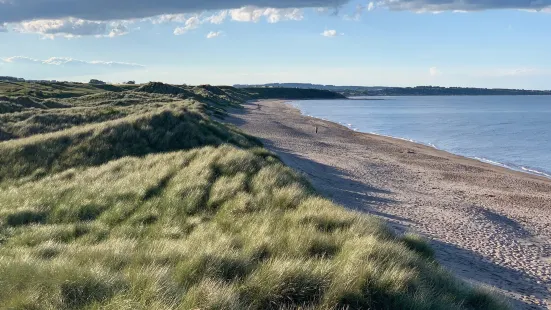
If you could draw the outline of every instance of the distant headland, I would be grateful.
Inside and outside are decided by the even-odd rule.
[[[237,88],[290,88],[313,89],[334,91],[348,97],[359,96],[464,96],[497,95],[551,95],[551,90],[537,90],[515,89],[499,89],[483,88],[461,87],[418,86],[414,87],[397,87],[375,86],[370,87],[362,86],[342,86],[300,83],[270,83],[272,84],[250,85],[233,85]]]

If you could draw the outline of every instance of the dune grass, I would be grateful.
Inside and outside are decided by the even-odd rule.
[[[39,98],[66,98],[77,97],[107,91],[100,85],[95,85],[78,83],[62,82],[44,82],[42,83],[14,81],[0,81],[0,95],[9,96],[29,96]],[[122,91],[123,89],[115,86],[110,89],[118,91]]]
[[[504,309],[508,306],[489,293],[457,281],[435,262],[431,248],[416,235],[396,236],[377,218],[346,210],[319,196],[303,177],[284,165],[276,156],[262,148],[257,140],[212,119],[208,110],[233,106],[243,93],[203,86],[195,90],[206,101],[182,100],[175,95],[158,106],[150,102],[133,104],[120,111],[121,118],[104,121],[91,116],[83,126],[76,122],[63,130],[0,142],[0,309]],[[89,100],[84,99],[70,111],[80,111]]]
[[[265,309],[285,307],[372,309],[497,309],[501,306],[487,295],[454,280],[430,259],[410,250],[410,239],[394,237],[383,224],[374,218],[346,211],[315,195],[305,180],[285,166],[276,158],[262,149],[244,150],[228,145],[136,158],[125,158],[86,170],[70,170],[4,191],[0,197],[2,223],[0,257],[0,308],[69,308],[80,307],[183,309]]]
[[[248,93],[229,87],[220,88],[206,85],[194,87],[182,86],[184,88],[158,83],[152,83],[132,88],[133,91],[115,92],[108,91],[54,101],[50,99],[43,99],[31,97],[12,97],[0,96],[0,142],[40,134],[54,132],[88,124],[93,124],[159,110],[160,108],[171,109],[175,106],[182,105],[182,101],[194,101],[196,105],[201,105],[200,109],[204,114],[223,118],[228,107],[239,108],[240,103],[249,99]]]
[[[53,172],[58,172],[74,167],[99,165],[115,159],[127,156],[142,156],[152,153],[163,152],[186,149],[207,145],[219,145],[225,143],[231,143],[243,147],[258,145],[256,141],[221,124],[213,121],[198,111],[201,105],[196,105],[193,101],[189,101],[153,112],[124,118],[117,120],[73,128],[49,134],[32,136],[28,138],[9,141],[0,144],[0,183],[4,181],[27,177],[41,177]]]

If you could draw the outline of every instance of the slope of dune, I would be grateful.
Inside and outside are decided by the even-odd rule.
[[[43,126],[44,130],[0,143],[0,309],[23,309],[502,309],[507,306],[490,294],[456,280],[434,261],[432,250],[418,236],[396,235],[380,220],[364,214],[348,211],[319,196],[304,177],[284,165],[278,157],[262,148],[258,140],[216,120],[213,115],[223,117],[226,106],[236,106],[244,93],[230,88],[203,88],[198,99],[184,100],[171,92],[147,96],[146,100],[121,104],[136,97],[115,96],[110,104],[110,93],[97,99],[70,100],[72,107],[48,111],[65,126]],[[1,128],[21,128],[18,124],[29,120],[29,115],[6,113],[0,119],[10,119],[12,124]],[[112,118],[97,117],[99,112],[115,111]],[[82,118],[77,122],[67,118],[72,112]],[[48,122],[48,117],[34,123]]]

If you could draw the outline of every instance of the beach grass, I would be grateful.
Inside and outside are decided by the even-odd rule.
[[[210,111],[234,106],[243,94],[228,88],[200,87],[199,99],[180,99],[177,94],[163,95],[156,100],[128,104],[132,108],[116,109],[116,116],[103,118],[96,113],[114,107],[106,102],[95,107],[82,100],[66,111],[48,111],[86,116],[82,122],[68,121],[58,128],[0,143],[0,308],[5,309],[504,309],[508,306],[496,296],[455,279],[435,262],[432,250],[420,237],[413,235],[397,236],[382,221],[371,216],[346,210],[319,195],[304,177],[283,164],[277,156],[262,148],[258,140],[215,120]],[[15,127],[29,118],[12,122]],[[17,119],[17,115],[3,114],[11,119]]]

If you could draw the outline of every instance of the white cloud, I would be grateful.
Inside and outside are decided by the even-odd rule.
[[[114,25],[114,27],[112,28],[107,36],[111,38],[128,34],[129,30],[128,29],[125,25],[121,24],[117,24],[119,25]]]
[[[367,7],[367,11],[372,11],[374,10],[376,6],[375,2],[369,2],[368,6]]]
[[[208,38],[206,39],[211,39],[216,38],[222,35],[223,32],[221,31],[216,32],[212,31],[208,33],[206,37]]]
[[[41,60],[33,58],[22,56],[12,56],[14,57],[4,58],[1,59],[4,63],[17,64],[47,65],[48,66],[94,66],[99,67],[122,68],[144,68],[145,66],[139,64],[122,62],[102,61],[86,61],[63,57],[52,57],[45,60]]]
[[[245,7],[238,9],[230,10],[230,15],[232,20],[236,21],[245,22],[258,22],[263,15],[263,10],[252,7],[248,6],[250,7]]]
[[[182,35],[193,29],[197,29],[201,24],[202,23],[198,16],[197,15],[191,17],[185,21],[185,26],[181,27],[177,27],[174,31],[174,35]]]
[[[356,7],[354,14],[350,15],[344,15],[344,18],[345,20],[358,21],[360,20],[364,12],[365,11],[367,10],[367,6],[365,6],[362,4],[358,4]]]
[[[335,37],[339,35],[336,30],[325,30],[321,35],[325,37]]]
[[[177,35],[182,35],[186,33],[188,31],[184,28],[186,27],[178,27],[174,29],[173,34],[179,36]]]
[[[226,10],[222,10],[224,11],[221,11],[216,14],[210,16],[204,19],[204,21],[209,22],[213,24],[221,24],[226,20],[228,16],[228,11]]]
[[[343,17],[345,20],[355,21],[359,21],[364,14],[368,12],[370,12],[376,9],[377,5],[378,4],[374,2],[370,2],[365,5],[361,4],[357,5],[355,10],[353,14],[352,15],[348,15],[348,14]]]
[[[109,1],[103,0],[0,0],[0,22],[16,23],[33,20],[63,19],[71,17],[79,19],[101,21],[124,20],[147,18],[165,14],[199,14],[203,12],[234,9],[250,6],[255,7],[270,7],[278,9],[328,7],[336,8],[350,1],[348,0],[161,0],[157,1],[145,0],[113,0]]]
[[[185,23],[184,26],[175,28],[174,33],[176,35],[183,35],[191,30],[199,28],[203,24],[207,23],[216,24],[221,24],[229,17],[231,20],[239,22],[257,22],[264,18],[270,23],[276,23],[282,21],[287,21],[291,20],[298,21],[304,18],[302,10],[294,8],[288,9],[260,8],[248,6],[237,9],[220,11],[215,14],[204,17],[201,15],[195,15],[187,19],[184,15],[165,15],[151,19],[154,23],[175,22]]]
[[[229,11],[230,16],[233,21],[244,22],[258,22],[264,16],[269,23],[276,23],[282,21],[287,21],[291,20],[295,21],[299,21],[304,19],[303,10],[296,8],[285,9],[269,8],[260,8],[251,6],[248,6],[237,9],[234,9]]]
[[[150,22],[154,24],[173,23],[180,23],[185,25],[176,27],[174,31],[174,35],[182,35],[207,23],[219,25],[229,19],[240,22],[257,22],[263,19],[270,23],[275,23],[283,21],[299,21],[304,19],[303,9],[297,8],[287,8],[288,4],[282,4],[275,7],[242,6],[236,9],[230,9],[214,11],[210,10],[189,10],[196,13],[161,14],[138,18],[112,20],[108,19],[95,20],[72,17],[52,19],[34,19],[26,21],[7,23],[2,23],[0,18],[0,32],[5,32],[11,29],[18,32],[40,34],[44,38],[54,39],[55,37],[76,38],[84,36],[107,37],[111,38],[128,34],[130,32],[128,25],[137,22]],[[6,0],[0,0],[0,17],[3,4]],[[347,1],[345,0],[320,0],[327,1]],[[288,0],[290,4],[294,1]],[[299,0],[306,2],[310,0]],[[315,2],[319,0],[311,0]]]
[[[304,19],[303,11],[297,8],[291,9],[278,9],[270,8],[265,11],[265,15],[269,23],[276,23],[280,21],[286,21],[290,20],[295,21],[300,21]]]
[[[537,11],[543,11],[551,9],[551,0],[472,0],[382,0],[376,3],[379,6],[388,8],[392,10],[422,12],[434,12],[455,11],[459,12],[491,10],[498,9],[513,9]]]
[[[108,22],[90,21],[72,18],[67,19],[49,20],[39,20],[20,23],[14,26],[14,30],[21,33],[30,33],[39,34],[46,38],[52,39],[59,36],[67,38],[72,38],[84,36],[111,37],[119,36],[127,34],[128,30],[124,24],[129,22]]]
[[[436,67],[431,67],[429,70],[429,72],[430,76],[434,77],[442,75],[442,72]]]
[[[154,24],[159,24],[173,22],[184,23],[186,22],[188,18],[187,18],[186,14],[162,14],[164,15],[159,15],[157,16],[144,19],[145,20],[149,20]]]
[[[331,10],[327,7],[317,7],[319,8],[314,8],[314,11],[318,13],[319,14],[325,14],[329,12]]]

